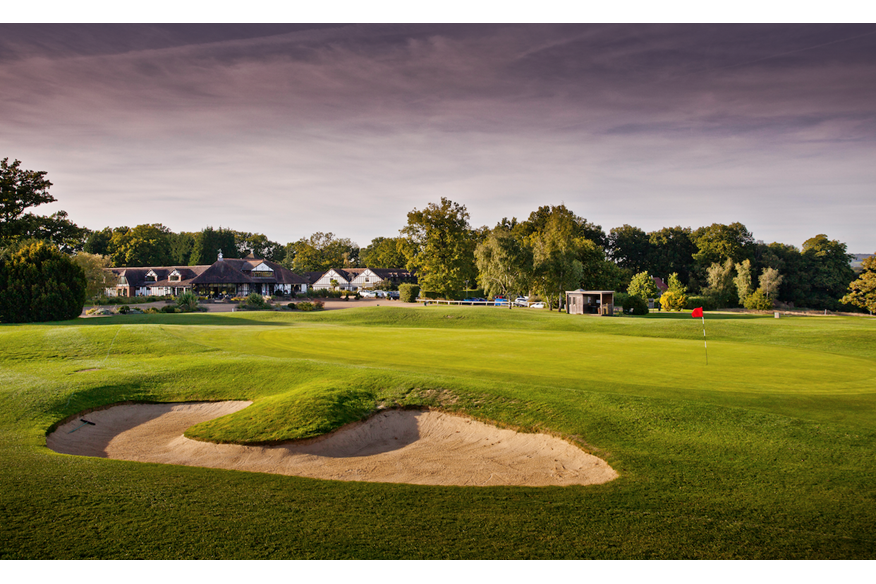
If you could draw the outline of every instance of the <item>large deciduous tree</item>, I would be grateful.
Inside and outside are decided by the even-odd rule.
[[[810,281],[811,288],[807,300],[810,307],[820,309],[838,310],[841,306],[840,299],[846,292],[851,282],[856,278],[850,263],[853,256],[847,253],[846,245],[836,240],[830,240],[825,234],[820,234],[804,242],[802,254],[806,271]]]
[[[238,232],[234,231],[235,235],[237,250],[239,257],[244,257],[251,253],[256,257],[276,262],[281,262],[285,257],[285,247],[277,242],[272,241],[265,235],[260,233]]]
[[[500,223],[490,233],[475,249],[475,259],[478,272],[478,283],[486,295],[495,296],[501,294],[507,298],[528,292],[530,286],[533,267],[532,249]]]
[[[108,256],[93,254],[86,252],[80,252],[73,256],[73,261],[82,269],[86,280],[86,297],[93,298],[104,294],[107,288],[113,288],[117,285],[118,277],[112,271],[107,269],[112,267],[112,261]]]
[[[611,258],[619,266],[629,270],[635,274],[649,269],[652,262],[652,245],[648,234],[640,228],[625,224],[621,227],[612,228],[608,236],[608,251]]]
[[[57,201],[49,192],[52,183],[45,178],[46,172],[21,169],[21,161],[15,160],[10,164],[8,158],[3,158],[0,162],[0,241],[9,243],[17,240],[34,239],[51,241],[58,249],[66,253],[71,253],[82,249],[88,233],[87,229],[81,228],[69,220],[66,212],[62,210],[47,217],[24,212],[29,208]]]
[[[357,267],[359,249],[357,245],[348,238],[339,238],[330,232],[317,232],[308,237],[286,245],[284,264],[294,272],[298,273],[315,272],[324,272],[332,268]]]
[[[754,240],[752,235],[743,224],[736,222],[729,225],[715,223],[707,227],[702,227],[692,232],[691,237],[697,249],[693,256],[698,277],[701,281],[710,267],[715,263],[723,265],[729,258],[734,265],[754,256]]]
[[[651,246],[651,252],[647,268],[652,274],[663,277],[676,272],[683,283],[690,285],[692,274],[695,268],[695,263],[693,256],[697,251],[697,247],[692,238],[691,228],[677,226],[668,227],[649,233],[649,242]]]
[[[452,297],[454,293],[461,290],[466,282],[473,282],[477,279],[474,258],[475,238],[468,222],[469,215],[464,205],[459,205],[442,196],[440,204],[431,203],[422,210],[415,209],[408,213],[408,225],[401,230],[401,234],[410,240],[411,245],[404,248],[407,270],[416,270],[420,286],[425,291],[431,291],[448,298]]]
[[[734,285],[735,283],[740,306],[744,303],[746,297],[752,293],[752,273],[750,260],[747,259],[735,266],[737,275],[734,278]]]
[[[860,276],[849,285],[848,292],[841,300],[842,303],[857,306],[866,310],[871,313],[876,313],[876,255],[866,258],[862,263],[863,271]]]
[[[52,183],[45,178],[47,171],[36,171],[20,169],[21,161],[15,160],[10,164],[8,158],[3,158],[0,162],[0,231],[0,237],[6,237],[18,235],[18,229],[25,210],[29,208],[57,201],[49,192]]]
[[[169,265],[173,263],[173,258],[171,250],[171,233],[169,229],[161,224],[141,224],[132,229],[126,227],[115,230],[110,241],[110,252],[114,265],[130,267],[143,266],[158,266]]]
[[[408,240],[400,237],[394,238],[377,237],[373,239],[370,245],[360,250],[360,263],[363,267],[376,268],[398,268],[403,267],[406,263],[406,258],[403,250]]]
[[[775,299],[784,277],[775,269],[771,267],[767,267],[759,277],[759,288],[767,299]]]
[[[734,271],[734,264],[732,259],[728,258],[722,263],[715,262],[707,269],[707,278],[708,286],[702,291],[705,295],[713,298],[718,307],[727,307],[730,303],[735,294]]]

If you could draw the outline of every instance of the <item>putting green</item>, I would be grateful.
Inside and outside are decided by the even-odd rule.
[[[646,395],[665,395],[680,391],[729,392],[737,394],[863,394],[876,392],[876,364],[865,359],[785,347],[721,341],[709,341],[708,365],[702,340],[650,338],[574,332],[459,329],[421,329],[308,324],[287,327],[261,327],[242,330],[237,327],[165,327],[170,334],[203,345],[242,354],[305,359],[414,372],[522,382],[532,384],[639,393]]]

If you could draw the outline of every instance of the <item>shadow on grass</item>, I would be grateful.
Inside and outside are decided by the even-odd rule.
[[[21,323],[28,325],[76,326],[100,326],[126,324],[161,324],[184,325],[213,326],[291,326],[296,323],[288,317],[296,315],[284,313],[256,313],[237,312],[233,313],[189,313],[167,314],[135,314],[85,318],[81,317],[67,321],[36,323]],[[251,318],[259,314],[266,315],[261,318]]]

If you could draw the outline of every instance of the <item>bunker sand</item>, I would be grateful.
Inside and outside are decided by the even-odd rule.
[[[79,417],[61,426],[47,438],[47,447],[59,453],[136,461],[260,472],[336,480],[405,483],[427,485],[494,486],[500,485],[539,486],[586,485],[608,482],[619,476],[606,462],[561,439],[543,434],[522,434],[458,416],[432,411],[386,410],[365,421],[348,425],[324,437],[274,446],[251,446],[207,443],[184,438],[183,432],[194,424],[240,411],[252,402],[228,402],[118,405],[81,416],[95,425],[83,425]]]

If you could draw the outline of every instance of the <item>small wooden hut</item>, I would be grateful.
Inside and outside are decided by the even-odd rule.
[[[582,289],[566,292],[566,309],[568,314],[591,314],[603,316],[610,316],[614,314],[614,291],[586,291]]]

